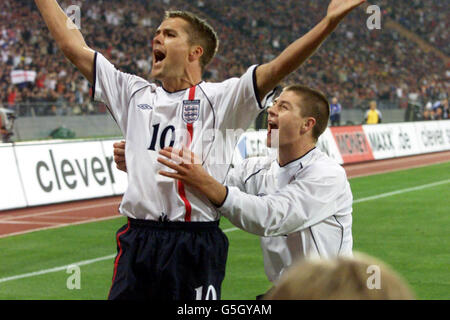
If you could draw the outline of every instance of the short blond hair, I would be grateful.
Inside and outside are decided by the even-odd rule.
[[[355,253],[354,257],[340,257],[330,260],[311,259],[299,261],[295,264],[284,273],[279,282],[265,297],[266,300],[414,300],[415,296],[404,279],[383,262],[373,257],[360,253]],[[370,288],[369,285],[371,274],[370,270],[374,267],[378,268],[380,277],[380,288]]]

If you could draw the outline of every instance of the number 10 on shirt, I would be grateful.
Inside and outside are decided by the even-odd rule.
[[[159,145],[160,149],[164,149],[166,146],[166,140],[168,136],[170,137],[169,144],[170,147],[173,147],[175,142],[175,127],[171,125],[170,125],[166,127],[162,130],[160,135],[159,136],[160,123],[153,125],[153,130],[151,142],[149,147],[148,150],[156,151],[156,145],[159,139]]]

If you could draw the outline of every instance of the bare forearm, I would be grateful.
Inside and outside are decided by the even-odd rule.
[[[270,62],[259,67],[256,71],[256,76],[260,97],[261,99],[263,97],[271,90],[285,77],[300,67],[320,46],[324,41],[333,31],[337,26],[337,22],[334,22],[326,16],[322,21],[306,34],[291,44],[276,58]]]
[[[225,200],[227,194],[227,190],[225,186],[220,183],[210,176],[210,178],[206,179],[199,185],[197,187],[210,201],[212,203],[217,206],[221,205]]]
[[[176,171],[177,172],[170,172],[162,170],[158,173],[164,176],[178,180],[196,189],[208,198],[210,202],[217,206],[222,205],[225,200],[227,193],[226,187],[216,180],[202,167],[201,162],[195,154],[190,151],[185,149],[181,150],[168,147],[158,152],[164,157],[159,157],[157,161],[167,167]]]
[[[53,38],[66,57],[85,75],[88,80],[92,83],[93,79],[92,73],[94,52],[87,46],[81,33],[67,16],[59,5],[56,0],[34,0]]]
[[[72,45],[77,45],[84,46],[86,45],[81,33],[77,28],[73,27],[68,28],[73,24],[59,5],[56,0],[34,0],[53,38],[57,43],[61,47]]]
[[[299,68],[301,64],[315,52],[323,42],[333,31],[344,17],[354,9],[367,0],[331,0],[328,6],[326,17],[310,31],[285,49],[277,58],[266,64],[258,67],[256,74],[258,91],[261,99],[281,81],[285,77],[292,72]]]

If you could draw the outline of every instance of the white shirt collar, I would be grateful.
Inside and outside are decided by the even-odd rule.
[[[280,188],[290,182],[297,172],[305,167],[309,163],[313,156],[317,151],[317,147],[315,147],[309,151],[301,157],[290,162],[281,167],[278,162],[279,161],[275,161],[275,172],[277,184]]]
[[[313,148],[305,154],[299,158],[291,161],[286,164],[282,166],[280,166],[278,161],[276,161],[277,166],[280,168],[284,168],[286,169],[295,167],[297,168],[300,166],[302,168],[309,162],[314,154],[317,150],[317,147],[315,147]]]

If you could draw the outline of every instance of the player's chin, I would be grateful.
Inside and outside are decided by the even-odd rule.
[[[150,74],[152,78],[156,78],[157,79],[161,77],[163,73],[163,68],[161,64],[160,63],[158,64],[154,64],[152,67],[151,73]]]
[[[150,73],[150,76],[155,79],[159,79],[157,78],[159,77],[161,72],[156,68],[153,67]]]

